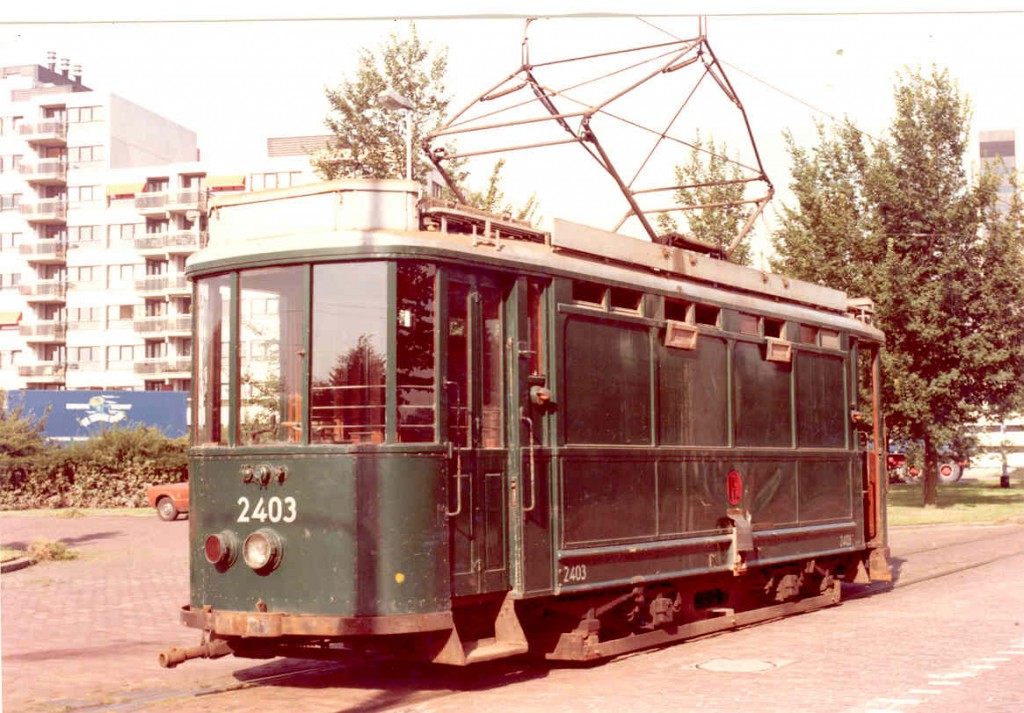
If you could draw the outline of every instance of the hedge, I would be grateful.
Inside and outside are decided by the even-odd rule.
[[[139,507],[147,505],[145,491],[148,485],[187,480],[187,438],[168,439],[155,429],[144,427],[133,429],[110,429],[87,441],[68,446],[49,444],[39,434],[39,425],[15,413],[0,417],[0,509],[56,508],[65,507]],[[38,438],[30,436],[33,429]]]

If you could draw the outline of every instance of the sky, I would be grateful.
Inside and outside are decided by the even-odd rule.
[[[196,131],[204,160],[228,164],[264,156],[266,137],[325,133],[326,89],[355,74],[359,47],[378,48],[391,32],[405,33],[412,18],[423,40],[448,48],[451,108],[456,110],[520,67],[524,15],[547,17],[530,26],[530,60],[590,53],[696,34],[698,13],[707,13],[708,39],[745,109],[776,197],[758,230],[771,229],[784,202],[788,204],[789,160],[783,136],[787,130],[803,145],[814,145],[814,122],[849,117],[869,133],[881,136],[893,116],[892,92],[897,72],[905,67],[945,67],[974,105],[973,130],[1024,129],[1024,96],[1016,77],[1024,63],[1024,10],[1007,0],[904,2],[656,2],[633,0],[625,14],[622,1],[418,2],[379,0],[367,12],[337,2],[297,0],[287,4],[224,2],[126,3],[53,1],[43,4],[19,3],[0,12],[0,64],[44,63],[49,49],[83,67],[84,83],[94,89],[113,92]],[[506,197],[519,204],[536,191],[543,219],[558,217],[611,229],[625,206],[610,180],[589,159],[538,150],[512,155],[505,172]],[[730,132],[738,115],[729,107],[716,107],[692,118],[699,130],[738,148],[743,138]]]

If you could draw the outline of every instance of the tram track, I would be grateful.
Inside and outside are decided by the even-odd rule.
[[[294,670],[284,671],[187,693],[180,691],[161,699],[149,700],[147,704],[175,702],[177,711],[204,710],[220,697],[268,686],[289,686],[308,678],[303,687],[344,690],[346,681],[359,681],[359,690],[372,694],[364,701],[348,700],[338,706],[337,711],[358,710],[382,711],[426,703],[466,691],[542,676],[550,666],[521,659],[485,664],[469,669],[441,670],[428,664],[393,663],[395,667],[407,669],[407,676],[399,680],[397,671],[386,662],[367,663],[363,661],[320,662]],[[842,601],[852,601],[937,580],[1024,555],[1024,539],[1020,538],[1021,528],[1009,528],[1004,532],[994,533],[989,530],[975,537],[925,547],[919,546],[895,554],[894,559],[903,563],[914,557],[922,571],[900,575],[893,583],[876,583],[859,587],[844,587]],[[928,555],[943,559],[951,550],[976,548],[981,543],[987,544],[986,551],[1003,550],[981,557],[970,557],[945,566],[929,566]],[[126,710],[122,705],[89,710]],[[720,636],[731,632],[717,632],[698,639]],[[1004,541],[1016,541],[1012,547],[1004,547]],[[343,679],[332,684],[329,679]]]

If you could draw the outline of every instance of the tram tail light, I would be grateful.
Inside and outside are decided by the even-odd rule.
[[[280,562],[282,553],[281,539],[273,530],[262,528],[249,535],[245,540],[242,548],[244,560],[249,567],[262,574],[268,573],[277,567]]]
[[[209,535],[204,542],[204,554],[208,562],[222,569],[230,567],[235,561],[239,550],[237,537],[234,533],[226,530],[216,534]]]

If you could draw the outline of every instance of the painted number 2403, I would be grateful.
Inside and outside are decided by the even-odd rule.
[[[237,503],[242,509],[236,521],[240,523],[248,523],[254,521],[276,523],[280,522],[291,523],[297,519],[297,503],[294,497],[281,498],[276,496],[266,498],[260,497],[253,506],[248,497],[243,496],[238,499]]]

